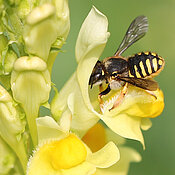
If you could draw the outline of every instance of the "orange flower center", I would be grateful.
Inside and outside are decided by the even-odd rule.
[[[99,150],[105,146],[106,142],[106,138],[105,129],[102,124],[98,123],[92,127],[86,134],[82,139],[87,145],[91,150],[93,152],[95,152]]]

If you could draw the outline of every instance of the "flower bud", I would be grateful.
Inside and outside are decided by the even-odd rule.
[[[14,51],[11,44],[9,44],[2,52],[2,54],[0,56],[0,62],[2,69],[0,69],[0,74],[3,75],[1,74],[5,75],[9,75],[11,72],[13,68],[13,65],[16,59],[17,59],[17,55]]]
[[[66,0],[61,0],[59,1],[55,1],[52,3],[46,3],[39,6],[32,10],[32,12],[27,16],[26,20],[26,24],[24,30],[23,36],[25,43],[27,51],[31,54],[37,55],[45,61],[47,61],[49,53],[53,44],[54,49],[55,48],[61,48],[61,47],[65,41],[69,31],[70,26],[69,17],[69,13],[68,4]]]
[[[51,83],[49,71],[47,70],[47,66],[45,62],[41,59],[37,57],[29,57],[25,56],[16,60],[15,64],[14,65],[14,70],[12,71],[11,80],[11,87],[13,94],[14,99],[19,103],[21,104],[26,114],[29,127],[31,135],[34,145],[38,144],[37,143],[37,137],[36,132],[37,132],[36,128],[36,124],[35,120],[38,115],[39,108],[41,104],[45,103],[49,99],[49,95],[51,87]]]
[[[25,148],[21,138],[21,134],[23,133],[25,126],[23,122],[22,124],[20,117],[21,117],[21,113],[20,112],[16,107],[11,97],[5,89],[1,86],[0,87],[0,134],[4,141],[6,141],[8,144],[14,151],[17,155],[24,169],[25,169],[27,159],[25,151]]]
[[[20,1],[22,0],[16,0],[18,1],[14,0],[15,3],[16,1],[17,8],[16,6],[17,10],[17,13],[20,18],[20,19],[24,20],[25,18],[31,11],[35,6],[37,2],[37,0],[31,0],[33,1],[29,0],[24,0]]]

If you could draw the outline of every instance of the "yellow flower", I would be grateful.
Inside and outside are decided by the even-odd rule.
[[[85,143],[74,134],[69,132],[68,128],[65,129],[62,127],[64,122],[69,121],[66,114],[66,119],[61,122],[59,126],[51,117],[47,117],[38,118],[37,121],[39,139],[40,143],[38,147],[34,153],[32,158],[30,158],[27,171],[27,175],[35,175],[33,174],[42,175],[87,175],[94,174],[97,169],[106,168],[110,167],[118,161],[120,156],[118,149],[114,143],[110,142],[105,145],[100,149],[97,152],[93,153],[91,151]]]
[[[101,40],[99,39],[97,34],[99,31],[100,26],[95,25],[95,27],[89,27],[90,22],[89,22],[87,18],[83,24],[78,37],[76,47],[76,53],[82,53],[82,49],[86,48],[83,52],[87,54],[76,54],[78,60],[80,60],[77,70],[77,75],[78,83],[80,87],[82,95],[84,102],[88,109],[92,111],[101,119],[106,123],[108,127],[118,134],[126,138],[134,139],[140,141],[144,145],[144,140],[140,128],[145,121],[150,119],[143,120],[143,118],[150,118],[155,117],[160,114],[163,110],[164,106],[164,100],[162,91],[158,89],[155,93],[157,97],[157,99],[149,94],[143,91],[142,89],[130,86],[127,94],[121,104],[116,109],[109,111],[120,92],[121,91],[114,91],[112,92],[104,98],[105,104],[104,102],[103,113],[101,114],[99,113],[99,109],[98,94],[99,92],[97,87],[89,90],[88,86],[89,78],[92,72],[92,70],[96,62],[99,58],[103,50],[104,46],[99,44]],[[83,33],[88,29],[84,30],[83,29],[88,27],[91,32],[85,34]],[[87,39],[88,34],[92,35]],[[98,47],[94,47],[93,45],[98,45]],[[77,46],[81,45],[81,47]],[[95,44],[91,43],[97,43]]]
[[[140,141],[143,145],[144,148],[144,139],[142,134],[141,129],[146,130],[150,128],[152,124],[149,118],[153,118],[159,116],[162,112],[164,108],[164,99],[163,92],[159,89],[155,90],[154,92],[157,97],[157,99],[154,97],[148,94],[143,90],[132,86],[130,86],[127,94],[122,102],[117,108],[110,111],[109,110],[120,93],[120,91],[118,92],[113,92],[108,95],[104,98],[104,101],[103,114],[100,114],[102,120],[106,123],[108,127],[114,131],[116,133],[123,137],[133,139]],[[97,101],[97,95],[99,94],[96,94],[96,98],[91,99],[91,103],[96,105],[92,106],[97,110],[99,109],[99,105]],[[93,93],[89,96],[94,96],[94,92],[91,92]]]
[[[107,142],[113,140],[118,147],[120,152],[120,159],[117,163],[110,167],[106,169],[97,169],[96,173],[93,175],[127,175],[129,167],[129,164],[132,162],[138,162],[141,160],[141,156],[134,150],[128,147],[122,145],[125,143],[125,139],[117,135],[110,130],[104,127],[102,124],[98,123],[95,126],[90,129],[82,139],[87,145],[91,150],[97,151],[103,147],[106,143]]]
[[[77,71],[74,73],[59,93],[59,95],[57,92],[51,104],[51,111],[54,118],[58,121],[63,113],[65,111],[69,108],[72,114],[72,120],[71,131],[75,132],[78,136],[82,137],[87,131],[89,129],[96,123],[97,123],[100,118],[98,117],[98,113],[91,109],[87,107],[86,101],[90,99],[87,97],[85,102],[83,95],[84,96],[83,92],[81,88],[86,88],[83,90],[88,90],[88,81],[86,82],[84,81],[90,78],[90,72],[89,68],[94,66],[95,62],[99,57],[104,48],[106,43],[109,36],[107,29],[108,22],[106,17],[94,7],[93,7],[84,22],[80,31],[78,40],[82,42],[77,42],[76,49],[76,58],[78,63],[79,63]],[[87,67],[87,64],[80,59],[84,56],[87,56],[91,60],[88,64],[88,69],[84,67],[86,64]],[[84,87],[80,86],[85,83]],[[79,79],[81,75],[81,83]],[[83,66],[83,69],[81,69],[81,65]]]
[[[84,135],[88,129],[90,129],[100,119],[104,121],[111,130],[123,137],[137,140],[141,142],[144,147],[144,141],[141,129],[146,130],[151,127],[151,122],[149,118],[157,117],[163,111],[164,105],[164,99],[162,91],[158,89],[154,92],[157,97],[157,99],[144,91],[140,88],[135,87],[130,84],[128,92],[121,104],[115,109],[109,112],[109,110],[113,105],[114,101],[119,95],[120,91],[112,91],[104,98],[103,113],[100,113],[100,109],[98,100],[98,96],[99,92],[98,87],[94,87],[91,90],[88,85],[89,79],[95,64],[100,57],[107,42],[109,36],[109,32],[107,32],[108,24],[106,16],[93,7],[87,17],[83,23],[78,36],[76,46],[76,59],[78,63],[77,70],[62,89],[59,94],[56,94],[54,99],[51,105],[51,111],[55,119],[59,120],[63,112],[69,108],[73,115],[72,122],[73,124],[71,128],[72,131],[76,132],[80,137]]]

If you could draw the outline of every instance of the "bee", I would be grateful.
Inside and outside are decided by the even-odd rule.
[[[117,99],[114,103],[112,108],[109,111],[115,108],[119,105],[126,94],[128,89],[128,85],[133,85],[140,88],[144,89],[148,93],[152,95],[157,98],[153,92],[159,88],[158,83],[151,78],[156,76],[163,70],[165,62],[163,58],[152,52],[141,52],[136,54],[132,56],[126,57],[121,56],[122,53],[134,43],[143,37],[146,33],[148,29],[148,20],[146,16],[137,16],[131,23],[122,41],[114,55],[115,56],[108,57],[101,61],[98,60],[94,67],[89,80],[89,84],[91,88],[95,85],[99,85],[100,92],[98,96],[99,101],[101,107],[103,103],[102,97],[107,94],[112,90],[117,90],[122,88],[121,92]],[[104,81],[107,85],[107,88],[104,90],[102,90],[102,84]]]

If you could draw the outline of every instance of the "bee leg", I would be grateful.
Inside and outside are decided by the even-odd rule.
[[[152,91],[146,90],[144,91],[146,92],[154,97],[155,97],[156,100],[157,98],[157,97]]]
[[[98,98],[100,105],[100,109],[102,109],[103,102],[102,97],[103,96],[107,94],[111,91],[110,85],[108,85],[108,87],[103,91],[99,93]],[[102,85],[101,88],[99,85],[99,89],[102,89]]]
[[[128,88],[128,83],[125,83],[125,84],[120,94],[113,105],[114,106],[110,109],[108,110],[110,111],[115,108],[119,106],[127,92]]]
[[[99,87],[99,92],[100,92],[98,96],[98,100],[100,105],[100,110],[103,103],[102,95],[100,95],[103,90],[102,84],[100,84]]]
[[[98,100],[101,106],[103,103],[103,101],[101,97],[103,96],[101,95],[100,94],[102,91],[103,91],[103,87],[101,83],[99,86],[99,91],[100,93],[99,92],[98,99]]]
[[[103,90],[103,85],[101,83],[99,86],[99,92],[102,92]]]

